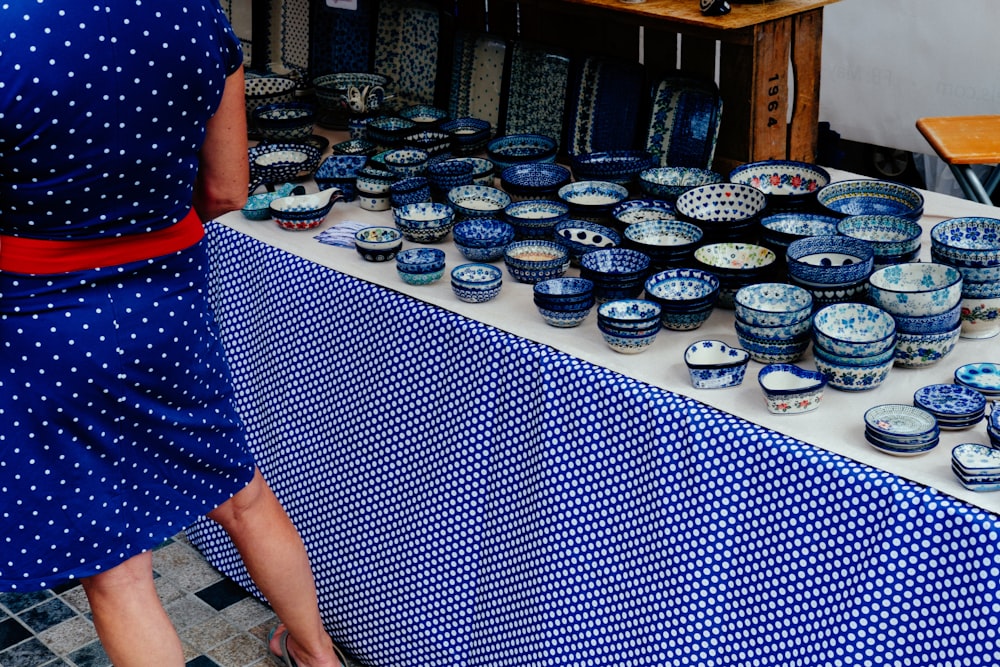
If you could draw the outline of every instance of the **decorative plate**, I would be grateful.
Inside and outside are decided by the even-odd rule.
[[[958,420],[962,418],[970,418],[985,411],[986,403],[985,397],[977,391],[961,384],[933,384],[918,389],[914,394],[914,405],[924,409],[939,418]]]
[[[566,151],[571,155],[608,150],[631,149],[633,145],[641,106],[641,94],[645,69],[640,64],[595,56],[589,56],[575,69],[568,97],[569,101]]]
[[[570,62],[568,55],[562,51],[551,47],[517,41],[512,44],[511,51],[509,85],[506,98],[504,129],[503,134],[538,134],[552,137],[561,143],[564,131],[565,109],[569,82]]]
[[[987,396],[1000,395],[1000,365],[986,362],[972,363],[964,365],[955,370],[954,377],[956,383],[972,388]]]
[[[657,81],[653,90],[652,109],[645,142],[647,150],[653,155],[655,163],[664,166],[710,169],[718,136],[723,103],[720,93],[714,82],[686,77],[668,76]]]
[[[933,433],[938,430],[936,418],[929,412],[919,407],[902,404],[886,404],[873,407],[865,412],[864,419],[867,428],[896,441],[917,438]]]
[[[433,104],[435,94],[438,65],[438,49],[440,33],[440,12],[433,7],[422,2],[403,2],[399,0],[383,0],[380,4],[374,50],[374,72],[387,76],[394,83],[395,107],[417,104]]]
[[[460,32],[455,35],[449,109],[449,115],[453,118],[473,117],[490,123],[491,127],[498,127],[500,104],[506,49],[506,41],[489,35]]]
[[[954,447],[952,451],[952,461],[964,473],[968,475],[1000,476],[1000,450],[996,450],[977,443],[963,443]]]

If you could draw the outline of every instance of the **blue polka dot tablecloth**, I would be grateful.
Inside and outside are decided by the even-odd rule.
[[[235,373],[240,404],[259,463],[305,538],[318,580],[321,609],[331,635],[364,665],[383,667],[520,665],[739,666],[996,665],[1000,657],[1000,519],[939,493],[532,342],[307,261],[221,226],[209,226],[215,273],[212,295]],[[203,520],[189,531],[193,541],[216,567],[259,596],[225,535]]]

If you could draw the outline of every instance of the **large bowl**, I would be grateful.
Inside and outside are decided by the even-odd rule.
[[[910,317],[931,316],[946,313],[958,305],[962,297],[962,274],[955,268],[944,264],[930,263],[909,263],[884,267],[874,272],[869,278],[869,299],[872,304],[894,315]]]
[[[906,368],[919,368],[933,365],[952,352],[961,334],[961,324],[947,331],[932,333],[897,333],[894,357],[895,365]]]
[[[283,142],[285,143],[267,143],[248,148],[248,155],[250,174],[250,193],[261,185],[274,185],[296,180],[314,173],[320,162],[322,153],[317,147],[306,144]]]
[[[817,203],[832,215],[843,217],[858,215],[886,215],[902,217],[912,220],[919,220],[923,212],[924,202],[923,196],[915,189],[901,184],[880,180],[854,179],[831,183],[821,188],[817,193]]]
[[[956,266],[974,268],[986,268],[1000,265],[1000,219],[984,217],[961,217],[946,220],[935,225],[930,231],[932,255],[939,261]]]
[[[569,206],[571,215],[598,222],[605,221],[610,215],[613,208],[628,197],[628,190],[624,186],[614,183],[602,181],[578,181],[562,186],[557,192],[558,198]]]
[[[563,276],[569,266],[569,254],[565,247],[552,241],[544,240],[525,240],[511,242],[504,251],[504,262],[509,273],[517,282],[532,284]]]
[[[407,240],[418,243],[432,243],[441,241],[448,236],[454,225],[454,213],[450,207],[444,204],[427,202],[409,204],[393,209],[393,218],[397,227]]]
[[[676,220],[647,220],[628,225],[622,233],[622,246],[641,251],[650,257],[653,266],[658,267],[678,266],[684,264],[689,264],[695,250],[703,238],[703,231],[692,223]]]
[[[758,189],[748,185],[730,183],[718,183],[691,188],[679,196],[676,201],[677,211],[683,219],[698,225],[705,232],[706,236],[716,239],[727,239],[741,237],[751,231],[756,224],[767,203],[766,195]]]
[[[486,152],[487,157],[501,170],[514,164],[534,162],[554,162],[558,146],[557,140],[543,135],[526,133],[505,135],[489,141]]]
[[[874,269],[874,252],[870,244],[862,240],[838,235],[811,237],[795,241],[788,246],[786,253],[786,262],[788,275],[801,285],[812,285],[821,286],[853,284],[867,279]]]
[[[760,218],[760,243],[778,251],[784,251],[793,242],[807,237],[836,235],[839,219],[831,216],[801,211],[793,213],[782,212],[765,215]]]
[[[457,216],[468,219],[479,218],[495,218],[500,216],[505,207],[512,203],[508,194],[499,189],[486,186],[474,185],[458,186],[450,190],[447,196],[448,202],[455,211]]]
[[[500,175],[502,188],[516,201],[527,199],[552,199],[556,197],[559,189],[570,182],[571,176],[570,170],[561,165],[553,163],[527,163],[513,165],[503,169]]]
[[[556,224],[553,230],[553,237],[555,241],[566,246],[570,254],[571,261],[576,263],[583,254],[599,249],[618,247],[621,243],[621,238],[617,231],[609,227],[592,222],[581,220],[568,219]]]
[[[729,175],[730,182],[752,186],[764,192],[767,197],[769,207],[775,210],[804,206],[814,202],[819,189],[830,183],[830,175],[825,169],[809,163],[789,160],[766,160],[744,164],[732,170]]]
[[[871,245],[877,258],[884,257],[904,256],[919,250],[922,231],[920,224],[910,219],[893,216],[875,215],[863,215],[845,218],[837,224],[837,232],[842,235],[863,240]]]
[[[849,357],[869,357],[883,353],[894,345],[896,337],[896,329],[895,322],[890,314],[879,308],[867,304],[851,303],[840,303],[826,306],[817,311],[813,317],[813,336],[816,344],[834,354]]]
[[[700,186],[724,182],[723,175],[711,170],[698,168],[661,166],[643,170],[639,175],[639,187],[648,196],[672,202],[689,189]]]

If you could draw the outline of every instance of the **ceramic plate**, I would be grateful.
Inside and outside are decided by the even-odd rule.
[[[881,434],[897,438],[901,437],[910,438],[930,433],[937,429],[936,419],[931,413],[918,407],[901,404],[886,404],[873,407],[866,411],[864,418],[867,427]]]
[[[952,451],[952,458],[954,463],[964,474],[971,475],[1000,476],[1000,450],[996,450],[977,443],[963,443],[954,447]]]
[[[448,112],[452,118],[472,117],[489,122],[492,127],[498,127],[502,83],[506,50],[506,41],[486,34],[460,33],[455,36],[450,96]]]
[[[646,148],[654,157],[656,163],[663,166],[709,169],[712,163],[718,134],[722,109],[722,99],[717,87],[713,82],[685,77],[669,76],[659,80],[654,87],[650,120],[646,135]]]
[[[640,64],[592,56],[583,60],[571,76],[568,112],[567,141],[566,151],[571,155],[600,151],[629,149],[633,147],[641,103],[644,69]]]
[[[886,443],[874,437],[867,430],[864,436],[871,446],[881,452],[895,456],[903,457],[918,456],[933,450],[940,442],[936,439],[927,444],[915,447],[897,446]]]
[[[382,0],[379,8],[374,58],[374,72],[388,77],[393,83],[393,90],[396,95],[392,105],[396,108],[419,104],[434,104],[438,62],[438,48],[440,32],[440,15],[436,8],[420,2],[403,2],[399,0]]]
[[[504,134],[537,134],[555,138],[560,143],[563,136],[566,97],[569,81],[570,61],[568,55],[550,47],[515,41],[511,48],[510,75],[505,109]]]
[[[969,387],[987,395],[1000,395],[1000,364],[985,363],[972,363],[964,365],[955,370],[954,376],[956,383]]]
[[[981,416],[985,412],[986,402],[985,397],[977,391],[961,384],[933,384],[918,389],[914,394],[914,404],[936,416],[946,420],[959,421],[963,418],[973,419],[977,415]]]

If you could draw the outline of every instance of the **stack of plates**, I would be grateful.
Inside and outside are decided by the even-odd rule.
[[[940,430],[934,415],[921,408],[903,404],[884,404],[869,409],[865,414],[865,439],[877,450],[896,456],[913,456],[925,453],[936,447],[939,441]]]
[[[984,396],[987,400],[994,401],[1000,398],[1000,365],[992,363],[971,363],[959,367],[954,374],[954,380],[956,384],[962,385],[976,390]]]
[[[985,415],[986,398],[976,390],[959,384],[933,384],[918,389],[914,394],[914,405],[934,415],[940,428],[946,430],[956,430],[969,428],[980,422]]]
[[[970,443],[962,443],[952,449],[952,469],[962,485],[973,491],[991,491],[1000,490],[1000,452],[980,444]]]

